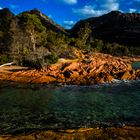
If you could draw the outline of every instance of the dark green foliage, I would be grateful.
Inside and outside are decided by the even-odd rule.
[[[59,51],[59,53],[58,57],[61,58],[71,59],[75,59],[76,57],[74,53],[74,51],[73,51],[71,46],[67,46],[66,48],[62,47],[60,50],[62,51]]]
[[[106,53],[119,56],[126,55],[140,54],[140,47],[129,47],[120,45],[116,43],[109,43],[93,37],[94,31],[91,26],[92,24],[88,22],[83,21],[83,25],[81,26],[74,32],[75,36],[63,30],[63,33],[62,30],[64,28],[60,28],[50,20],[38,11],[26,12],[19,15],[15,16],[7,9],[3,10],[5,11],[0,11],[0,62],[1,64],[9,62],[11,60],[15,60],[20,65],[31,67],[38,69],[49,64],[56,63],[59,58],[74,59],[76,58],[74,50],[80,49],[84,52],[88,53],[93,52],[99,52]]]
[[[0,10],[0,31],[7,32],[9,30],[10,24],[14,16],[9,10],[8,8],[4,8],[3,10]]]
[[[9,45],[10,40],[9,36],[7,32],[4,32],[0,31],[0,52],[1,54],[6,52],[9,51],[8,45]]]
[[[34,60],[23,59],[23,63],[22,61],[23,66],[29,67],[33,68],[38,69],[42,68],[42,64],[40,63],[43,61],[38,59]]]
[[[18,16],[17,16],[19,20],[19,24],[20,24],[24,33],[25,38],[26,36],[25,40],[28,36],[28,48],[30,48],[33,50],[31,51],[36,51],[37,46],[38,47],[41,47],[46,45],[46,38],[47,36],[46,29],[42,24],[40,20],[36,15],[27,13],[24,13],[22,14]]]
[[[92,47],[96,50],[94,51],[98,51],[101,52],[104,46],[104,44],[102,40],[94,39],[91,43],[91,47]]]
[[[101,40],[90,37],[89,38],[86,42],[86,44],[84,47],[82,44],[82,40],[78,39],[76,39],[73,41],[72,42],[75,47],[79,47],[79,48],[89,52],[92,51],[105,53],[117,56],[129,55],[130,53],[129,48],[125,46],[115,43],[108,43],[104,42]],[[83,47],[80,47],[81,46]]]
[[[67,36],[66,36],[63,34],[57,34],[56,32],[50,31],[49,30],[47,37],[47,42],[45,47],[54,55],[57,54],[57,57],[62,58],[75,58],[72,48],[72,45],[71,47],[70,43],[72,39]],[[76,40],[74,39],[73,39],[74,41]]]
[[[85,23],[83,28],[82,26],[79,31],[77,33],[77,37],[75,41],[75,46],[80,48],[81,49],[86,49],[87,43],[92,31],[91,30],[88,23]]]
[[[52,46],[58,46],[62,44],[65,44],[66,43],[66,39],[67,39],[65,35],[56,33],[57,32],[49,31],[46,33],[48,34],[46,39],[47,41],[47,43],[48,47],[50,43]]]
[[[58,61],[58,57],[57,53],[53,52],[52,54],[45,57],[44,60],[47,65],[55,63]]]
[[[130,46],[132,47],[128,47],[130,54],[131,55],[140,55],[140,45],[139,47],[135,46]]]
[[[13,61],[11,60],[13,59],[9,56],[11,55],[5,54],[1,54],[0,57],[0,65],[6,63]]]
[[[22,58],[22,65],[28,67],[30,67],[38,69],[42,68],[44,63],[43,64],[43,60],[40,56],[40,58],[35,54],[31,54]]]
[[[57,62],[58,58],[57,53],[54,52],[54,53],[49,54],[45,56],[45,54],[43,57],[43,53],[41,57],[40,53],[36,54],[38,53],[31,53],[28,55],[23,57],[22,60],[22,65],[27,67],[31,67],[34,68],[39,69],[43,67]]]
[[[101,52],[105,53],[109,53],[109,54],[118,56],[129,55],[129,51],[127,47],[114,43],[112,44],[106,43],[108,44],[105,44],[101,51]]]
[[[35,29],[37,31],[41,31],[45,30],[45,28],[42,24],[40,20],[36,15],[27,13],[22,13],[24,14],[19,15],[20,23],[26,26],[24,26],[24,27],[30,30],[33,29]]]
[[[13,19],[14,21],[14,15],[10,12],[8,8],[4,8],[3,10],[0,10],[0,52],[1,54],[9,51],[9,48],[11,40],[11,36],[9,34],[10,26]]]

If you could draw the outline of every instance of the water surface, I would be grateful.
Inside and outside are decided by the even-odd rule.
[[[140,62],[139,61],[137,62],[133,62],[132,64],[132,68],[136,70],[136,69],[140,69]]]
[[[1,83],[0,90],[0,133],[2,134],[17,133],[37,130],[48,129],[63,129],[85,127],[94,127],[101,126],[105,127],[110,126],[122,126],[123,124],[130,125],[140,125],[140,81],[126,82],[121,82],[109,85],[83,86],[75,86],[41,85],[29,85],[17,84]]]

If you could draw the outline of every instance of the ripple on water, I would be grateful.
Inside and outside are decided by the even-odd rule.
[[[12,133],[16,131],[22,131],[40,129],[65,129],[69,128],[90,127],[102,126],[105,127],[114,125],[117,126],[121,126],[125,124],[129,124],[140,125],[140,87],[140,80],[136,81],[116,81],[111,84],[98,85],[86,86],[67,85],[63,86],[53,85],[28,85],[10,84],[3,86],[0,90],[0,133]]]

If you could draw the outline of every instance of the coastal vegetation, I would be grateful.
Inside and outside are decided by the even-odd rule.
[[[65,30],[54,22],[45,15],[36,9],[15,15],[8,9],[5,8],[0,11],[0,83],[1,103],[0,118],[1,125],[0,130],[0,139],[21,139],[68,139],[86,140],[97,139],[128,139],[139,139],[140,135],[139,120],[139,87],[140,71],[139,66],[140,56],[140,44],[139,40],[140,30],[140,14],[125,14],[118,12],[112,12],[97,18],[91,18],[79,21],[71,30]],[[8,66],[15,63],[20,66]],[[129,83],[131,79],[135,83]],[[72,85],[70,86],[61,86],[63,85]],[[131,63],[138,61],[137,63]]]
[[[65,30],[39,11],[39,10],[35,9],[30,11],[24,12],[20,14],[15,16],[9,9],[6,8],[1,10],[0,11],[0,65],[7,62],[16,61],[18,65],[31,67],[38,68],[36,69],[55,63],[60,58],[73,59],[80,58],[77,52],[91,54],[89,53],[99,52],[109,54],[116,56],[124,56],[138,55],[140,54],[140,50],[138,46],[134,46],[122,45],[124,44],[113,41],[106,40],[95,36],[94,35],[94,30],[91,25],[91,20],[87,20],[78,22],[71,30]],[[98,31],[100,34],[101,30],[103,27],[101,26]],[[97,31],[95,31],[95,34],[97,34]],[[124,38],[124,43],[126,40]]]

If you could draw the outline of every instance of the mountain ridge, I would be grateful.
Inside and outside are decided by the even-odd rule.
[[[56,23],[46,15],[44,14],[39,10],[35,8],[29,11],[26,11],[20,14],[26,13],[33,14],[34,14],[40,19],[42,23],[46,28],[53,29],[54,31],[66,34],[66,32],[64,28]]]
[[[15,16],[8,8],[3,8],[5,9],[0,10],[0,64],[14,60],[18,61],[18,65],[34,66],[38,67],[42,66],[42,63],[47,65],[51,63],[55,63],[59,58],[76,59],[74,58],[85,56],[81,53],[85,52],[89,53],[96,52],[106,53],[119,56],[126,55],[140,54],[140,14],[133,13],[129,14],[122,13],[118,11],[113,11],[107,14],[103,15],[99,17],[94,17],[86,19],[81,20],[75,24],[71,30],[66,30],[37,9],[32,10],[23,12]]]
[[[48,17],[46,17],[48,16],[44,14],[39,10],[35,8],[34,9],[22,12],[16,15],[12,12],[11,12],[9,8],[2,8],[4,9],[0,9],[0,16],[1,18],[5,18],[6,16],[10,18],[14,18],[14,17],[16,18],[20,15],[27,13],[29,14],[33,14],[37,16],[41,21],[45,27],[53,30],[57,32],[63,33],[67,34],[66,33],[65,29],[56,23]]]
[[[139,37],[140,39],[140,14],[138,13],[123,13],[119,11],[113,11],[109,13],[98,17],[93,17],[86,19],[81,20],[75,24],[75,25],[70,31],[74,37],[75,32],[78,32],[82,26],[83,29],[85,25],[85,24],[89,23],[89,27],[92,31],[92,36],[96,38],[105,40],[106,41],[119,43],[123,45],[134,45],[139,46],[140,42]]]

